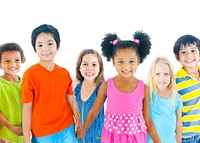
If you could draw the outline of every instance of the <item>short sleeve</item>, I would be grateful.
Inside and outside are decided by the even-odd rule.
[[[33,81],[28,71],[26,73],[25,71],[22,79],[21,97],[21,102],[24,103],[32,102],[33,100],[34,94]]]
[[[178,93],[177,95],[176,102],[176,110],[181,110],[183,106],[182,98],[181,97]]]
[[[74,94],[73,89],[72,83],[73,83],[72,79],[68,71],[67,72],[68,81],[68,85],[69,85],[67,90],[66,93],[66,94],[71,95],[73,95]]]
[[[2,93],[1,94],[2,90],[2,84],[0,80],[0,103],[3,101],[1,101],[1,97]],[[2,108],[1,105],[3,104],[0,104],[0,106],[0,113],[2,109],[1,108]]]

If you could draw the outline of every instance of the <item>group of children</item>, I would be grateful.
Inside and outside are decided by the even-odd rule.
[[[192,35],[186,35],[182,36],[175,42],[173,50],[176,58],[182,65],[181,69],[175,75],[172,65],[168,59],[164,57],[158,57],[151,64],[146,85],[142,80],[136,78],[134,75],[139,64],[143,62],[150,53],[151,46],[150,37],[142,31],[136,31],[133,35],[133,40],[122,40],[115,34],[108,33],[103,40],[101,44],[102,56],[106,57],[107,61],[111,61],[118,74],[106,80],[104,78],[104,68],[102,59],[99,53],[93,49],[85,49],[79,54],[76,65],[76,80],[72,80],[71,76],[67,69],[61,67],[54,62],[54,58],[60,46],[60,36],[58,30],[51,25],[44,24],[37,27],[32,31],[31,40],[32,45],[35,52],[39,58],[39,62],[31,66],[24,72],[23,77],[19,77],[18,73],[25,58],[22,48],[16,43],[8,43],[0,45],[0,68],[5,72],[0,78],[0,143],[101,143],[170,143],[200,143],[200,75],[198,63],[200,59],[200,40]],[[104,111],[104,102],[107,101],[106,111]]]

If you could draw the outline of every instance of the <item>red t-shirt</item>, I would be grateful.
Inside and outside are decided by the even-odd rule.
[[[53,134],[58,132],[68,127],[74,123],[73,113],[66,99],[66,94],[73,95],[72,80],[68,71],[64,68],[60,67],[57,64],[52,71],[49,71],[40,65],[38,64],[32,66],[25,71],[23,76],[21,92],[22,96],[22,102],[24,103],[33,102],[33,107],[31,123],[31,128],[32,132],[35,137],[39,137]]]

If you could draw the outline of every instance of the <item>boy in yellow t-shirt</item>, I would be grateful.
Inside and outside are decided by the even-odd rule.
[[[200,88],[200,81],[199,83],[200,75],[200,66],[198,65],[200,58],[200,40],[196,37],[192,35],[183,35],[176,41],[173,49],[177,60],[181,63],[182,66],[176,75],[176,82],[178,89],[178,93],[181,95],[183,103],[182,114],[183,131],[182,136],[182,143],[199,143],[200,141]]]

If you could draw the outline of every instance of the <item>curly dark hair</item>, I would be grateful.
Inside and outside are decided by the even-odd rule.
[[[136,50],[136,52],[140,58],[140,63],[142,63],[145,58],[150,54],[151,45],[150,38],[147,34],[142,31],[136,31],[133,35],[133,41],[129,40],[121,40],[115,33],[113,34],[110,33],[106,34],[106,36],[103,40],[101,44],[102,50],[102,55],[107,58],[107,61],[110,61],[115,55],[117,50],[122,49],[131,48]]]
[[[0,62],[2,58],[2,54],[5,52],[12,51],[18,51],[20,54],[21,58],[21,62],[24,63],[25,61],[25,56],[23,50],[20,45],[14,42],[10,42],[12,43],[7,43],[0,45]]]

